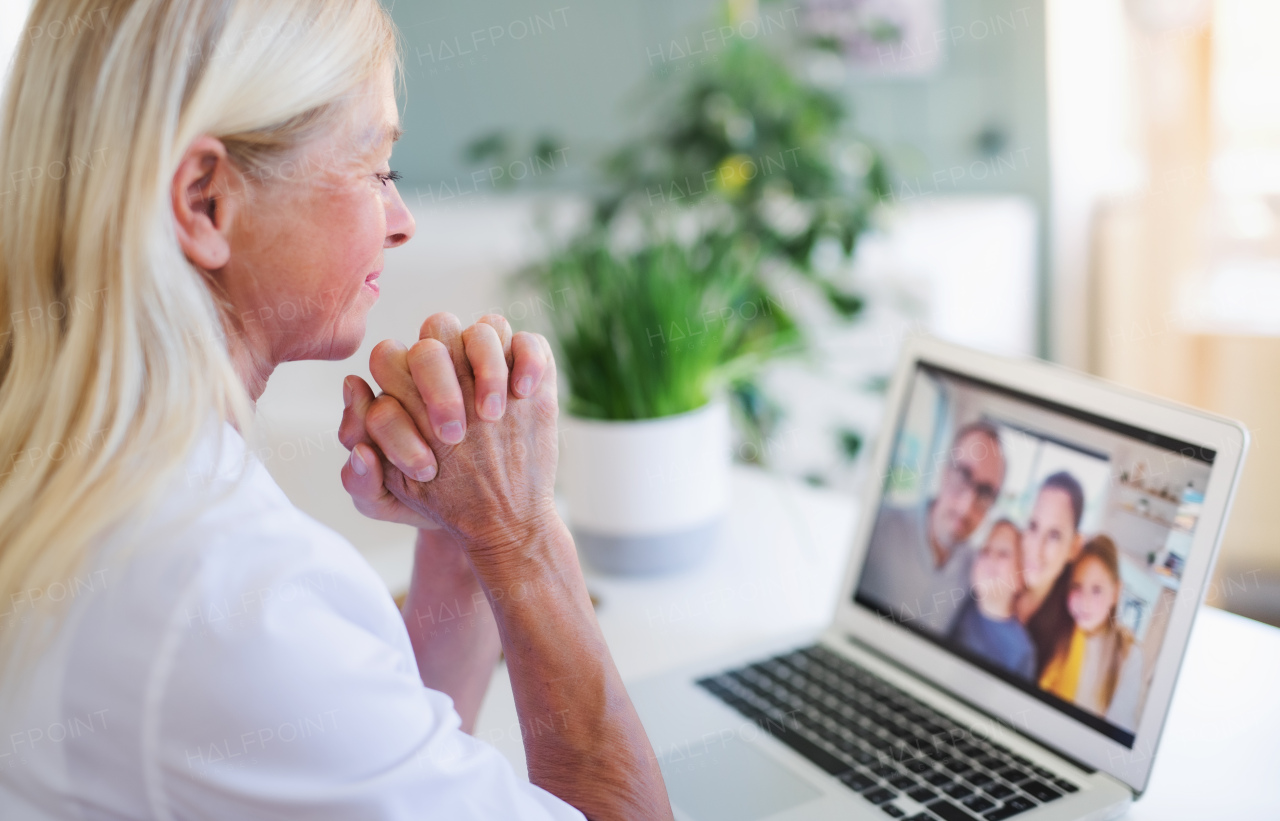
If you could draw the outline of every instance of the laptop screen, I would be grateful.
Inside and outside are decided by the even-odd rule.
[[[1213,451],[922,362],[917,364],[896,430],[882,496],[854,596],[855,603],[953,653],[1130,748],[1156,666],[1215,458]]]

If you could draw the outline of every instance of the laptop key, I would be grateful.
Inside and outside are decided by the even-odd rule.
[[[968,782],[976,786],[983,787],[988,784],[992,783],[994,779],[988,774],[981,772],[967,774],[965,777]]]
[[[1062,796],[1063,794],[1044,783],[1034,779],[1032,779],[1020,785],[1020,789],[1041,803],[1052,801]]]
[[[954,783],[953,779],[949,774],[938,771],[934,771],[924,777],[927,782],[935,786],[946,786]]]
[[[899,775],[892,778],[888,779],[888,783],[895,788],[901,790],[907,790],[913,788],[917,783],[915,779],[906,775]]]
[[[1016,784],[1030,777],[1031,776],[1018,768],[1010,767],[999,771],[995,774],[1003,780],[1012,784]]]
[[[906,795],[913,800],[921,804],[926,804],[931,801],[935,800],[938,796],[934,791],[922,786],[908,791]]]
[[[994,802],[982,796],[976,795],[966,799],[962,802],[964,806],[975,812],[982,812],[996,806]]]
[[[944,821],[976,821],[977,817],[959,806],[944,799],[942,799],[928,805],[928,810]]]
[[[1068,793],[1073,793],[1078,791],[1078,787],[1070,782],[1069,782],[1064,779],[1056,779],[1053,783],[1056,787]]]
[[[987,821],[1003,821],[1035,807],[1035,803],[1022,796],[1015,796],[1004,803],[1004,805],[998,809],[990,811],[983,816]]]
[[[1034,773],[1045,779],[1051,779],[1055,778],[1055,774],[1047,769],[1037,765],[1033,765],[1031,768]]]
[[[897,798],[897,793],[885,788],[879,788],[867,791],[862,794],[864,798],[876,804],[881,804]]]
[[[839,775],[849,771],[851,767],[847,764],[797,732],[777,723],[770,721],[757,721],[758,725],[775,738],[788,746],[830,774]]]
[[[928,763],[920,759],[912,759],[907,761],[903,764],[904,768],[914,773],[919,774],[929,772],[933,769]]]
[[[997,799],[1004,799],[1014,794],[1014,791],[1009,787],[1002,784],[995,784],[983,788],[986,793]]]
[[[878,784],[875,780],[862,773],[854,771],[840,776],[840,780],[851,789],[857,792],[861,792]]]
[[[953,784],[942,789],[950,797],[958,799],[962,799],[972,795],[972,790],[964,785],[958,784]]]
[[[895,805],[886,803],[881,805],[881,810],[892,817],[897,818],[902,818],[906,813]]]

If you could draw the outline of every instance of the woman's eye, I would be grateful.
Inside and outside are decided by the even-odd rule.
[[[385,186],[388,181],[396,181],[402,179],[402,175],[396,171],[392,170],[385,174],[378,174],[379,178]]]

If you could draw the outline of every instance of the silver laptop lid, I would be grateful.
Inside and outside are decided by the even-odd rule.
[[[836,626],[1044,744],[1119,778],[1139,793],[1144,789],[1196,610],[1204,595],[1249,438],[1241,424],[1142,395],[1040,361],[1004,359],[921,337],[909,343],[896,374],[837,617]]]

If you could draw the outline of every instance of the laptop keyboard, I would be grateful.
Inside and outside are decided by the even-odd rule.
[[[701,680],[697,683],[891,816],[912,821],[1003,821],[1078,790],[1078,786],[1012,751],[983,734],[960,725],[857,664],[821,646],[813,646]]]

